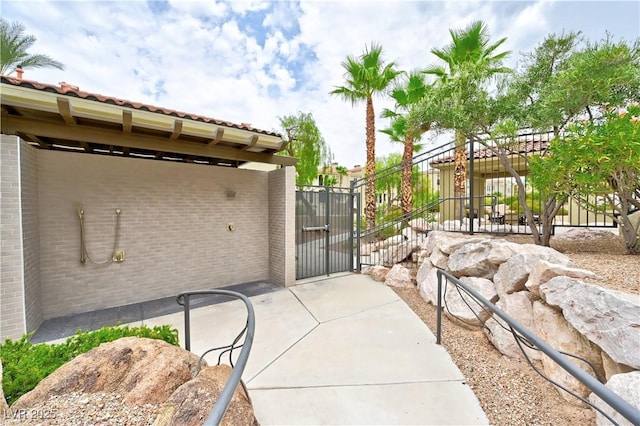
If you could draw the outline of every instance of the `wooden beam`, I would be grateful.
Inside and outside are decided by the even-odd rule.
[[[154,136],[124,134],[117,130],[104,129],[86,126],[72,126],[60,123],[7,115],[3,119],[1,124],[2,134],[15,134],[19,132],[29,133],[44,137],[71,140],[79,140],[107,145],[114,144],[124,147],[171,153],[185,154],[213,158],[220,158],[229,160],[258,162],[288,166],[296,164],[298,160],[292,157],[254,152],[250,152],[228,147],[207,145],[194,142],[180,142]]]
[[[169,139],[172,140],[176,140],[180,135],[182,130],[183,124],[182,120],[175,120],[174,123],[174,129]]]
[[[132,111],[124,110],[122,111],[123,119],[123,124],[122,122],[123,129],[123,133],[128,134],[130,134],[132,130]]]
[[[93,150],[90,146],[86,141],[79,141],[80,146],[82,146],[87,152],[92,153],[93,151]]]
[[[245,147],[241,148],[246,151],[247,150],[253,147],[257,144],[258,139],[258,135],[253,135],[249,140],[247,145]]]
[[[72,114],[69,99],[64,98],[59,96],[56,100],[57,102],[58,110],[60,114],[66,123],[70,125],[77,125],[76,121]]]
[[[19,133],[18,136],[23,139],[31,141],[38,143],[41,147],[46,148],[50,148],[48,144],[40,138],[34,135],[26,133]]]
[[[218,128],[215,133],[214,138],[209,141],[208,144],[210,146],[218,144],[221,141],[224,134],[224,129],[222,128]]]

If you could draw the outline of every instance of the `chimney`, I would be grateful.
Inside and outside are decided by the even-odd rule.
[[[20,63],[16,67],[15,72],[16,70],[17,78],[18,80],[22,80],[24,71]]]

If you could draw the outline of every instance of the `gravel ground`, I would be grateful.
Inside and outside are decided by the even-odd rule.
[[[514,360],[500,354],[489,342],[481,330],[469,330],[455,325],[443,315],[442,330],[442,343],[466,378],[469,385],[474,391],[491,424],[496,425],[595,425],[595,413],[589,408],[582,408],[568,403],[560,397],[556,388],[541,377],[523,360]],[[618,237],[608,236],[587,241],[568,241],[552,239],[551,246],[567,255],[577,266],[597,273],[601,277],[590,282],[601,286],[633,294],[640,294],[640,256],[624,255],[624,246]],[[393,289],[435,334],[436,326],[436,308],[422,299],[417,289]],[[530,237],[519,236],[506,238],[514,242],[531,243]],[[535,363],[540,369],[542,364]]]

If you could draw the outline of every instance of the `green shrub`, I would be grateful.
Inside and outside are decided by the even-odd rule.
[[[5,396],[9,405],[13,404],[19,397],[31,390],[42,380],[58,368],[78,355],[85,353],[103,343],[110,342],[127,336],[143,337],[163,340],[175,346],[179,345],[178,334],[177,330],[168,325],[150,327],[144,326],[135,327],[123,326],[107,327],[94,331],[78,331],[76,335],[69,337],[64,343],[54,344],[43,343],[33,344],[29,342],[30,335],[24,335],[19,341],[5,340],[4,344],[0,344],[0,356],[3,366],[3,372],[2,383]]]

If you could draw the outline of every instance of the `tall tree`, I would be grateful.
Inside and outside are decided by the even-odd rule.
[[[19,65],[23,68],[39,68],[48,67],[60,69],[64,69],[63,64],[43,54],[31,54],[27,52],[34,44],[37,40],[35,36],[26,34],[24,25],[18,22],[9,22],[0,17],[0,74],[4,75]]]
[[[640,98],[640,42],[628,43],[623,41],[615,42],[608,36],[596,43],[582,41],[578,32],[559,35],[550,35],[530,54],[525,56],[524,69],[515,75],[511,86],[512,92],[518,93],[515,111],[523,112],[523,116],[514,115],[519,128],[525,127],[545,132],[551,131],[556,139],[570,141],[574,139],[562,137],[568,125],[575,121],[591,121],[599,119],[599,105],[625,105],[628,101]],[[550,184],[539,188],[543,193],[539,228],[534,222],[532,213],[524,201],[525,185],[517,174],[512,173],[518,184],[520,203],[523,208],[535,242],[542,245],[549,245],[555,216],[570,195],[579,198],[580,189],[572,186],[579,181],[572,178],[573,172],[562,174],[554,173],[554,167],[549,167],[545,174],[558,178],[552,184],[543,177],[538,183],[546,181]],[[579,168],[577,157],[569,166]],[[540,168],[533,167],[532,174],[540,173]],[[542,152],[542,157],[548,153]]]
[[[563,196],[568,193],[583,206],[591,210],[598,210],[618,224],[620,233],[624,240],[628,254],[640,254],[640,220],[632,221],[631,212],[640,212],[640,103],[632,102],[625,108],[602,107],[598,118],[589,119],[585,116],[568,126],[568,130],[552,141],[547,155],[531,159],[531,182],[537,187],[551,194],[558,192]]]
[[[344,76],[344,86],[338,86],[330,93],[338,96],[354,105],[362,102],[366,103],[366,157],[365,174],[367,180],[365,194],[365,206],[366,230],[375,227],[376,197],[374,177],[375,173],[375,115],[373,101],[374,96],[384,94],[389,86],[402,71],[397,70],[394,62],[385,63],[382,56],[382,47],[372,42],[359,57],[347,56],[346,60],[341,64],[345,71]]]
[[[456,109],[465,109],[465,104],[477,97],[487,81],[498,74],[510,72],[508,68],[502,67],[502,61],[510,52],[495,53],[497,49],[505,42],[506,38],[501,39],[491,45],[487,24],[481,21],[475,21],[463,30],[450,30],[451,40],[450,44],[440,49],[435,48],[430,51],[445,63],[427,68],[424,72],[437,77],[436,84],[451,90],[450,101]],[[459,220],[463,218],[463,199],[466,195],[466,135],[462,126],[454,126],[455,134],[455,150],[454,195],[457,199],[456,203]]]
[[[289,156],[296,157],[300,160],[295,164],[296,172],[296,183],[300,185],[306,185],[312,183],[318,174],[318,169],[321,164],[329,164],[331,161],[331,152],[320,132],[311,113],[298,112],[298,115],[290,115],[283,117],[279,117],[280,124],[286,135],[287,139],[287,144],[283,153]]]
[[[407,115],[411,107],[424,97],[428,89],[422,73],[416,72],[406,74],[402,82],[397,84],[390,93],[395,102],[395,110],[383,109],[382,117],[391,119],[391,126],[380,131],[390,136],[391,141],[403,143],[401,195],[401,205],[403,216],[407,219],[413,209],[412,170],[412,161],[414,152],[419,152],[421,146],[416,144],[424,132],[429,129],[426,125],[417,129],[411,129],[407,123]]]

